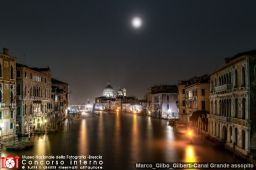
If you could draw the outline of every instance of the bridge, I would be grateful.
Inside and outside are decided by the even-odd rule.
[[[68,110],[69,113],[73,113],[86,112],[91,112],[93,108],[93,104],[86,104],[84,105],[69,105]]]

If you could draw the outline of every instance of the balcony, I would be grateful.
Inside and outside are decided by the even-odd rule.
[[[0,108],[2,108],[6,107],[5,103],[1,103],[0,101]]]
[[[250,124],[248,120],[246,120],[238,118],[232,118],[232,123],[237,124],[243,126],[248,126],[246,127],[250,126]]]
[[[197,100],[197,96],[192,96],[190,97],[189,97],[185,100],[189,101],[193,101]]]
[[[232,89],[232,84],[226,84],[222,85],[215,87],[215,92],[218,92],[216,93],[221,92],[228,91]]]

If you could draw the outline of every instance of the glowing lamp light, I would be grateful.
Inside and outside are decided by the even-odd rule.
[[[191,137],[193,136],[193,132],[190,128],[187,133],[188,137],[192,138]]]
[[[170,109],[172,108],[168,109],[168,113],[172,113],[172,109]]]

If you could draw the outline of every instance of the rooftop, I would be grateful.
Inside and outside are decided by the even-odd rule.
[[[225,63],[228,63],[240,57],[245,56],[245,55],[256,56],[256,49],[248,51],[245,52],[242,52],[237,54],[232,57],[225,58]]]
[[[62,81],[52,78],[52,80],[51,80],[53,84],[64,84],[68,85],[68,83]]]
[[[31,69],[35,71],[40,71],[38,72],[43,71],[50,71],[50,68],[48,67],[42,68],[34,67],[30,67],[26,65],[18,63],[16,63],[16,67],[25,67]]]
[[[186,86],[188,86],[199,83],[209,83],[210,78],[209,75],[206,74],[201,76],[196,76],[188,80],[182,81],[181,81],[178,83]]]
[[[217,72],[222,70],[228,67],[236,62],[237,62],[243,59],[247,56],[251,56],[256,57],[256,49],[254,50],[248,51],[239,53],[235,55],[232,57],[225,58],[225,65],[217,69],[213,72],[212,71],[211,75],[216,73]]]
[[[151,94],[164,93],[177,93],[178,90],[176,85],[154,85],[156,86],[152,86],[150,89]]]

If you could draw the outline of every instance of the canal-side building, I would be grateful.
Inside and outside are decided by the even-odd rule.
[[[178,101],[179,117],[179,123],[186,124],[190,123],[189,122],[189,116],[186,111],[186,102],[185,87],[187,83],[187,81],[180,81],[178,84]]]
[[[116,90],[108,83],[106,87],[103,90],[103,92],[101,96],[95,98],[95,104],[94,109],[97,110],[116,110],[117,108],[117,104],[120,108],[121,99],[122,101],[126,99],[128,100],[132,98],[132,97],[127,96],[127,90],[124,88],[120,88],[117,90]]]
[[[230,58],[226,58],[225,63],[223,66],[211,74],[210,82],[210,113],[208,119],[209,123],[208,126],[210,136],[226,143],[226,146],[234,151],[243,155],[248,155],[256,149],[256,101],[256,50],[238,54]]]
[[[0,53],[0,138],[2,139],[6,139],[14,137],[16,133],[16,102],[15,98],[16,94],[16,58],[10,55],[8,49],[4,48],[2,53]]]
[[[207,115],[209,112],[210,108],[209,95],[210,88],[209,80],[209,76],[207,75],[202,75],[204,76],[194,77],[186,81],[184,81],[185,83],[185,112],[186,118],[185,120],[191,123],[194,128],[199,131],[202,132],[206,133],[208,128],[208,122]],[[184,93],[180,94],[183,95],[183,94]],[[182,105],[184,104],[183,102]]]
[[[34,131],[42,131],[46,129],[48,121],[48,116],[52,113],[51,102],[51,73],[49,68],[37,68],[31,67],[17,63],[16,68],[17,66],[17,121],[19,125],[20,129],[19,128],[19,133],[24,134],[28,134]]]
[[[56,125],[60,124],[62,121],[67,115],[69,103],[69,87],[68,83],[52,78],[51,80],[52,82],[52,102],[53,112],[50,116],[49,119],[50,120],[49,123],[50,126],[55,129],[56,127]]]
[[[178,96],[179,118],[179,122],[188,125],[191,121],[198,130],[207,131],[207,117],[206,115],[209,111],[210,104],[209,101],[209,76],[207,75],[202,75],[204,76],[194,77],[188,80],[178,82]]]
[[[178,90],[176,85],[157,85],[151,87],[148,94],[147,95],[147,109],[151,116],[159,117],[160,118],[177,119],[178,117],[178,109],[177,105],[178,101]]]

